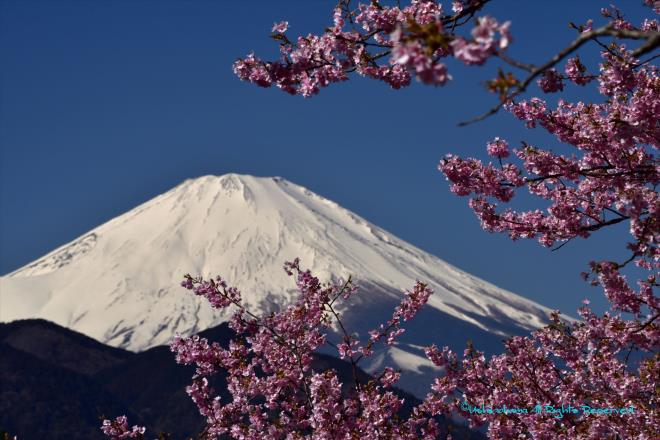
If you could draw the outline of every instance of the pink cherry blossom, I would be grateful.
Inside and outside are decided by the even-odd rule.
[[[102,432],[112,440],[131,439],[144,439],[145,427],[134,426],[129,428],[126,416],[119,416],[114,421],[104,420],[101,428]]]
[[[585,75],[586,71],[586,67],[580,61],[579,57],[573,57],[568,60],[566,64],[565,72],[568,78],[569,79],[576,84],[580,85],[584,85],[590,82],[593,79]]]
[[[273,33],[282,34],[286,32],[288,28],[289,24],[287,21],[281,21],[283,22],[275,23],[273,26],[272,31]]]
[[[488,154],[494,157],[501,158],[505,158],[509,156],[509,150],[507,141],[496,137],[493,141],[487,144],[487,148]]]
[[[538,83],[543,92],[548,93],[552,93],[562,91],[564,87],[563,85],[562,78],[554,69],[550,69],[545,71],[542,76],[538,81]]]

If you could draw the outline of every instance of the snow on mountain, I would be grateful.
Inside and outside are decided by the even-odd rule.
[[[285,305],[295,296],[295,282],[282,271],[283,262],[300,256],[302,267],[310,268],[322,281],[353,276],[362,288],[342,314],[345,325],[362,335],[389,318],[404,289],[412,287],[416,279],[426,282],[435,290],[426,308],[412,321],[396,347],[378,352],[364,368],[371,372],[389,364],[410,373],[402,375],[401,387],[420,395],[435,369],[423,355],[423,346],[434,343],[462,350],[468,338],[485,351],[498,350],[505,335],[526,333],[544,324],[550,310],[470,275],[396,237],[337,204],[285,179],[232,174],[194,178],[81,236],[75,240],[0,279],[0,321],[41,317],[85,334],[107,344],[136,351],[167,343],[176,332],[188,335],[227,321],[229,312],[212,310],[208,304],[179,286],[183,275],[221,275],[240,289],[248,309],[259,314]]]

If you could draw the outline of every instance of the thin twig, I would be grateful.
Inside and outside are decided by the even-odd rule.
[[[571,237],[560,245],[552,249],[551,248],[551,253],[552,252],[556,251],[560,249],[564,246],[568,244],[574,237]]]
[[[497,51],[495,55],[501,59],[508,64],[517,68],[530,72],[534,72],[536,68],[533,64],[529,64],[521,62],[509,57],[505,52],[501,51]]]

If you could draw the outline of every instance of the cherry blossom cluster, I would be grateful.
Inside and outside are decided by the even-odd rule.
[[[227,287],[227,282],[220,277],[206,281],[200,278],[194,278],[189,275],[186,275],[181,285],[186,288],[193,291],[196,295],[205,297],[209,302],[213,308],[224,308],[230,305],[239,303],[241,299],[240,292],[234,287]]]
[[[578,237],[586,238],[601,228],[628,221],[633,241],[628,246],[637,265],[650,270],[658,270],[658,214],[660,210],[660,199],[655,188],[660,181],[659,164],[655,153],[660,145],[660,127],[657,123],[660,106],[660,83],[655,66],[640,64],[623,46],[603,52],[603,61],[597,81],[599,90],[607,99],[604,103],[571,103],[561,100],[555,110],[550,109],[544,100],[536,98],[507,105],[508,110],[529,127],[539,126],[556,136],[559,141],[574,147],[582,156],[561,155],[523,143],[521,148],[512,150],[523,166],[502,162],[509,154],[507,142],[499,138],[488,144],[487,151],[499,162],[485,164],[476,159],[448,155],[441,162],[439,168],[451,183],[451,190],[458,195],[473,195],[470,205],[480,220],[483,228],[492,232],[505,232],[513,239],[536,238],[546,247]],[[641,293],[634,293],[619,271],[623,264],[602,262],[592,264],[593,273],[616,310],[638,313],[640,304],[656,304],[651,298],[640,298]],[[530,193],[551,202],[545,211],[538,209],[520,212],[509,209],[498,211],[497,202],[509,202],[521,187],[526,187]],[[656,281],[642,280],[642,292],[648,286],[654,287]]]
[[[129,439],[144,439],[145,428],[137,426],[129,427],[127,419],[125,416],[120,416],[113,420],[104,420],[101,429],[103,434],[114,440]]]
[[[461,412],[473,426],[488,425],[488,437],[496,439],[525,438],[581,439],[620,438],[651,439],[657,438],[660,419],[657,409],[659,401],[657,386],[658,368],[656,359],[647,356],[635,368],[627,364],[633,346],[641,350],[658,350],[658,329],[608,315],[598,318],[585,307],[580,312],[584,321],[570,325],[562,321],[557,313],[553,314],[550,325],[537,331],[530,337],[514,337],[505,342],[506,351],[487,360],[483,353],[469,346],[461,359],[446,347],[442,350],[434,346],[427,350],[427,355],[435,364],[444,368],[445,375],[436,379],[422,407],[430,413],[449,413],[460,409],[463,403],[476,407],[525,408],[527,412],[497,413]],[[576,411],[535,411],[534,408],[570,408],[586,405],[595,408],[632,408],[631,413],[598,416]]]
[[[549,69],[544,72],[542,76],[538,81],[539,86],[543,92],[548,93],[552,93],[562,91],[564,90],[563,80],[562,76],[554,69]],[[567,71],[569,67],[567,64]]]
[[[333,15],[333,25],[320,35],[311,34],[292,40],[287,36],[288,22],[276,23],[272,29],[272,37],[280,43],[280,60],[267,62],[252,54],[235,62],[234,71],[239,78],[262,87],[276,86],[286,92],[309,97],[330,84],[347,80],[350,72],[385,82],[396,89],[410,85],[412,75],[424,84],[443,85],[451,78],[442,59],[451,56],[469,65],[481,65],[498,51],[506,48],[510,44],[509,22],[501,23],[489,16],[479,17],[469,35],[464,37],[455,33],[462,24],[485,4],[488,0],[453,1],[453,14],[445,14],[442,5],[432,0],[413,0],[407,7],[387,6],[375,1],[351,9],[349,1],[340,2]]]
[[[593,78],[585,75],[587,70],[580,60],[578,56],[570,58],[566,63],[565,70],[566,77],[572,82],[578,85],[585,85],[589,83]],[[563,83],[562,88],[563,90]]]
[[[197,366],[192,383],[186,390],[206,420],[204,434],[208,439],[223,436],[240,439],[284,438],[350,438],[358,434],[367,439],[400,438],[404,439],[435,438],[441,429],[436,421],[420,413],[415,418],[399,419],[397,414],[404,402],[392,388],[398,381],[401,373],[386,367],[380,375],[365,383],[358,381],[357,372],[359,360],[372,354],[374,344],[384,337],[390,345],[402,331],[401,323],[413,318],[425,303],[432,292],[425,284],[418,283],[409,291],[404,292],[403,298],[387,325],[371,332],[375,335],[357,357],[352,348],[361,342],[345,330],[336,310],[336,302],[349,300],[358,290],[350,280],[341,284],[323,284],[307,270],[301,270],[297,259],[285,264],[284,270],[296,279],[299,296],[296,302],[282,311],[261,317],[254,316],[240,304],[240,292],[218,277],[210,281],[186,275],[182,285],[197,295],[203,295],[214,308],[234,307],[236,311],[229,325],[237,334],[226,348],[195,335],[188,338],[177,336],[170,345],[178,363]],[[317,372],[312,369],[313,353],[326,344],[336,347],[341,357],[350,359],[355,374],[348,394],[334,370]],[[141,438],[145,428],[134,427],[130,430],[124,416],[113,421],[105,420],[102,431],[112,439]],[[209,377],[221,370],[227,372],[227,387],[232,397],[232,401],[222,402],[209,385]],[[333,343],[330,339],[338,333],[341,342]],[[333,324],[339,325],[341,331],[333,332]]]
[[[522,162],[521,166],[501,161],[509,156],[508,143],[498,137],[487,145],[488,154],[498,160],[494,164],[448,154],[438,166],[451,183],[451,191],[459,195],[473,195],[469,203],[486,231],[507,233],[512,239],[535,238],[548,248],[625,221],[631,226],[630,258],[622,263],[609,261],[591,262],[592,285],[601,285],[613,311],[597,317],[586,305],[578,311],[583,321],[568,325],[553,314],[551,324],[527,337],[515,337],[506,342],[506,352],[487,360],[483,354],[469,347],[461,360],[448,348],[431,347],[426,353],[436,365],[445,367],[445,375],[437,379],[425,403],[434,414],[459,410],[461,400],[475,406],[483,405],[529,408],[539,404],[557,408],[563,405],[636,408],[633,413],[596,418],[574,412],[563,414],[470,414],[466,417],[476,425],[487,423],[489,438],[627,438],[652,439],[660,436],[658,415],[660,366],[657,358],[660,347],[660,301],[654,290],[658,288],[660,199],[656,190],[660,178],[657,152],[660,142],[660,82],[656,66],[634,57],[633,49],[613,42],[603,51],[599,74],[590,76],[577,55],[567,60],[564,77],[552,68],[543,72],[537,82],[544,93],[563,92],[565,78],[580,86],[595,80],[604,99],[602,103],[571,103],[561,99],[554,110],[541,98],[506,103],[505,108],[530,128],[541,127],[577,152],[571,156],[558,154],[524,143],[512,153]],[[498,203],[508,203],[521,188],[549,202],[548,208],[525,211],[498,210]],[[624,20],[620,11],[603,10],[603,15],[612,19],[612,28],[657,32],[657,20],[647,20],[638,28]],[[630,262],[651,272],[633,288],[621,270]]]

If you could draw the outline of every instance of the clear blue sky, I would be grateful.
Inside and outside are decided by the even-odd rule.
[[[273,22],[288,19],[291,35],[320,31],[330,23],[333,1],[310,0],[264,1],[179,1],[157,0],[68,1],[0,0],[0,274],[13,270],[191,177],[232,172],[266,176],[278,175],[309,188],[442,259],[502,287],[572,314],[585,296],[602,306],[601,290],[587,286],[578,276],[592,258],[625,259],[626,226],[572,243],[553,253],[533,242],[511,242],[505,237],[483,233],[464,199],[451,195],[442,175],[435,169],[439,159],[450,151],[484,158],[485,142],[498,135],[517,145],[523,139],[544,147],[560,148],[555,140],[526,128],[507,113],[464,129],[455,124],[491,107],[494,99],[480,84],[497,70],[492,62],[484,68],[467,68],[450,61],[453,83],[441,89],[417,86],[396,92],[382,84],[358,78],[326,90],[313,99],[294,98],[275,89],[264,90],[239,81],[230,70],[233,61],[253,49],[265,58],[277,56],[276,44],[267,37]],[[528,62],[543,62],[575,36],[567,21],[584,22],[610,1],[534,1],[494,0],[487,12],[502,20],[510,18],[515,41],[510,53]],[[633,19],[647,12],[640,1],[629,0],[625,9]]]

